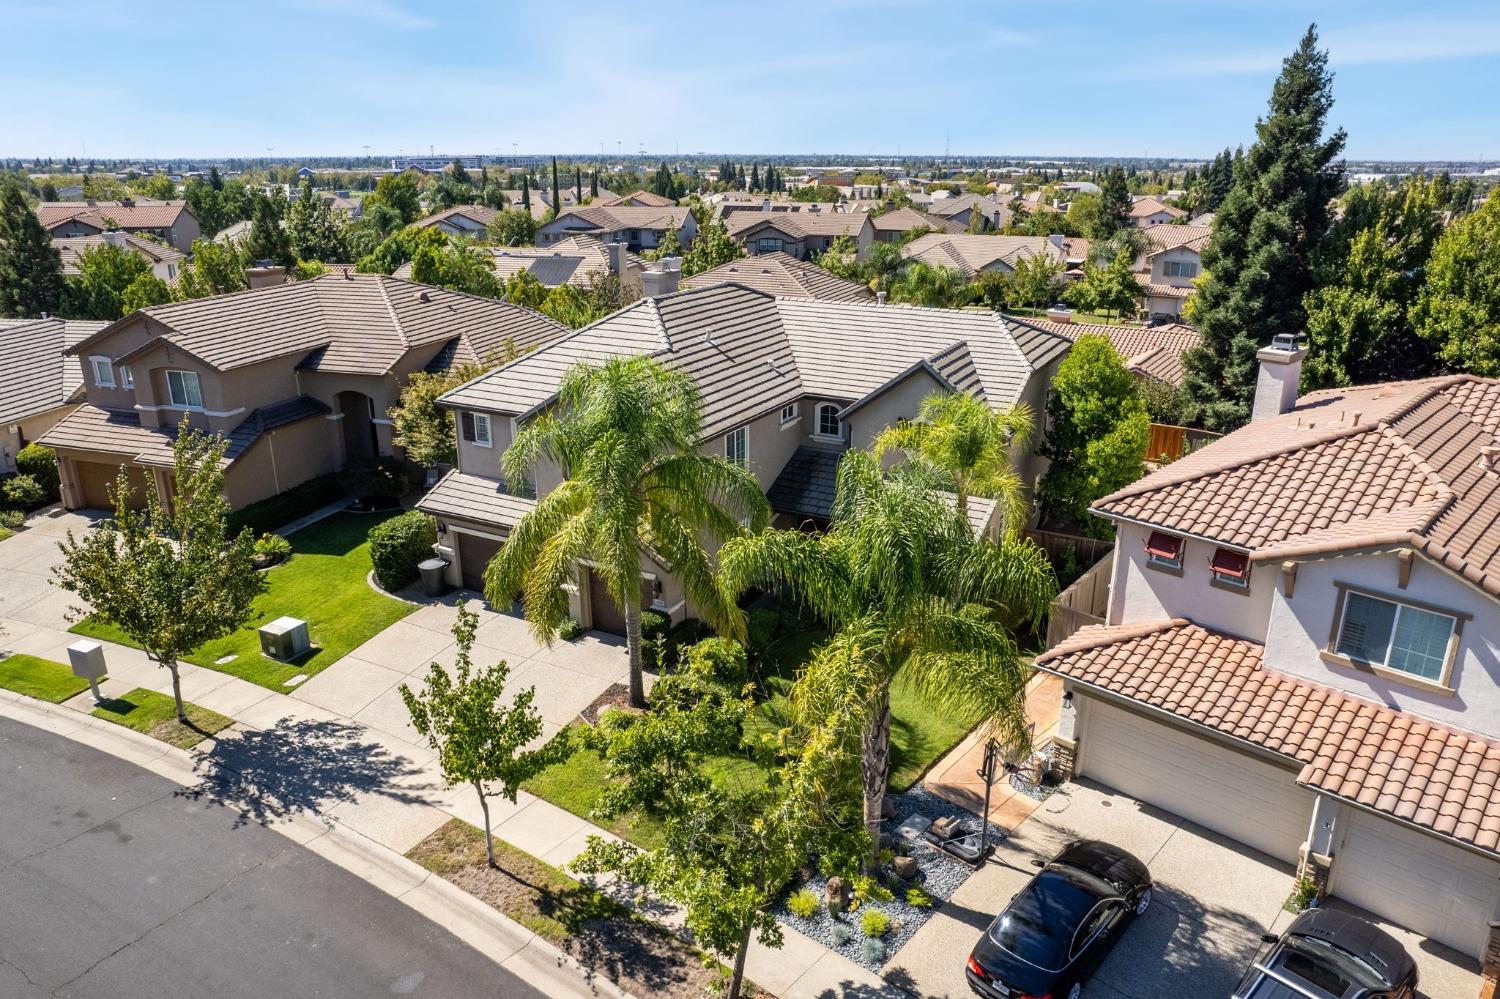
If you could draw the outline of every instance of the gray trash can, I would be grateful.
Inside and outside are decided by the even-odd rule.
[[[421,562],[418,566],[425,594],[434,597],[443,595],[447,588],[443,575],[446,568],[449,564],[445,559],[434,557]]]

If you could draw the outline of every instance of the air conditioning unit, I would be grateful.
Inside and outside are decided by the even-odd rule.
[[[283,661],[292,661],[307,651],[310,647],[307,621],[285,616],[270,622],[259,629],[260,643],[262,652],[269,657]]]

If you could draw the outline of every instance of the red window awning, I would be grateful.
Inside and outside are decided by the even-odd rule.
[[[1183,539],[1158,531],[1153,531],[1146,544],[1146,550],[1148,554],[1164,559],[1174,561],[1180,559]]]
[[[1211,568],[1214,573],[1239,579],[1244,577],[1248,574],[1249,560],[1248,554],[1224,548],[1217,548],[1211,560]]]

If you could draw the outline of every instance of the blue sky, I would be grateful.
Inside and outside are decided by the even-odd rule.
[[[1318,20],[1336,72],[1334,122],[1347,128],[1351,158],[1500,158],[1500,6],[1495,3],[1237,2],[926,3],[915,0],[590,5],[584,2],[422,3],[412,0],[268,0],[255,4],[186,2],[166,9],[138,3],[0,0],[8,42],[0,70],[0,155],[203,156],[265,153],[286,156],[375,152],[572,153],[645,147],[648,151],[833,152],[1029,154],[1201,156],[1250,139],[1282,57],[1294,47],[1309,20]]]

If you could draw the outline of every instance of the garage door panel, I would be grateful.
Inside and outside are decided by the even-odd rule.
[[[461,575],[464,588],[482,594],[484,590],[484,570],[502,546],[503,542],[494,539],[462,532],[455,532],[457,552],[459,557]]]
[[[1295,772],[1096,699],[1088,699],[1081,740],[1081,773],[1113,788],[1167,810],[1281,860],[1294,863],[1306,835],[1312,809],[1312,793],[1295,785]]]
[[[110,490],[114,487],[121,465],[101,462],[75,461],[74,468],[83,506],[91,509],[114,510],[114,504],[110,497]],[[135,465],[127,465],[130,487],[130,493],[127,499],[127,506],[132,509],[144,509],[148,501],[148,490],[154,489],[145,469]]]
[[[1500,899],[1500,864],[1431,836],[1368,813],[1345,807],[1340,820],[1344,825],[1343,839],[1333,865],[1332,893],[1382,917],[1476,958],[1481,957],[1488,938],[1488,922]]]

